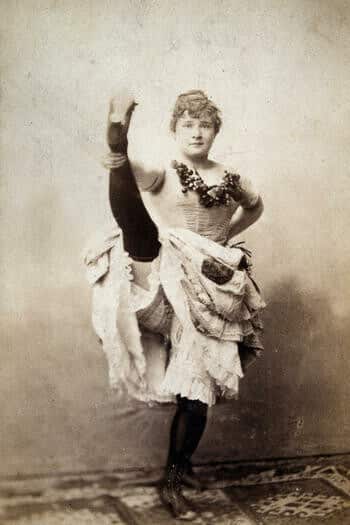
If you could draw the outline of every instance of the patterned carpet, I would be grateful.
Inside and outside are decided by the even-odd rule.
[[[200,525],[300,525],[333,524],[350,525],[350,458],[342,456],[341,461],[317,460],[313,463],[298,462],[266,463],[262,466],[250,464],[232,465],[221,465],[214,467],[197,467],[197,475],[207,484],[205,491],[184,490],[185,495],[198,516],[191,522]],[[122,472],[52,476],[0,481],[0,522],[4,525],[111,525],[158,525],[177,523],[160,502],[156,486],[160,472]]]

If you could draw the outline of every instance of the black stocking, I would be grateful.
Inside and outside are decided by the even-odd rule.
[[[190,459],[197,447],[203,434],[206,425],[207,413],[207,405],[198,400],[190,400],[184,397],[177,395],[178,406],[171,426],[169,451],[165,478],[160,491],[161,500],[168,507],[176,518],[192,521],[196,517],[196,513],[191,508],[182,493],[182,485],[191,481],[190,486],[200,489],[198,482],[191,474],[191,468]]]
[[[144,205],[128,161],[123,165],[116,169],[111,170],[109,192],[111,208],[114,217],[123,232],[124,247],[132,259],[142,261],[149,261],[154,259],[158,255],[160,245],[158,239],[158,232]]]
[[[207,418],[207,404],[197,400],[190,400],[184,397],[177,396],[178,406],[171,426],[169,451],[167,464],[168,468],[175,466],[182,470],[188,467],[191,457],[197,448],[205,429]]]
[[[114,217],[123,232],[124,247],[132,259],[140,261],[151,261],[158,255],[160,246],[157,228],[148,213],[143,202],[128,160],[122,166],[110,170],[109,194],[111,209]],[[125,136],[122,142],[117,142],[123,132],[120,123],[111,125],[109,129],[110,147],[113,152],[127,154],[127,139]],[[112,144],[111,135],[116,134],[113,138],[117,144]]]

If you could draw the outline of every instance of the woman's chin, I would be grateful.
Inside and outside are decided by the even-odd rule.
[[[208,157],[208,152],[206,151],[196,150],[198,151],[192,150],[181,151],[183,157],[184,157],[191,161],[206,160]]]

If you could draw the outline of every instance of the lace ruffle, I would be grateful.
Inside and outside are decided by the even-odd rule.
[[[215,385],[209,377],[206,378],[193,375],[183,364],[171,362],[168,368],[163,382],[161,387],[164,392],[169,394],[178,395],[194,400],[200,400],[210,406],[214,405],[216,400],[215,389]]]

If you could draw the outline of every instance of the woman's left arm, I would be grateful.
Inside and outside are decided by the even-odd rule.
[[[259,219],[263,212],[264,207],[262,199],[259,195],[256,203],[250,207],[240,207],[234,215],[231,220],[229,232],[228,237],[229,240],[239,234],[245,230]]]
[[[263,202],[261,197],[254,187],[250,179],[241,176],[238,183],[240,197],[238,201],[240,205],[240,207],[233,216],[231,220],[228,239],[230,239],[236,236],[245,230],[259,219],[262,214],[264,207]]]

